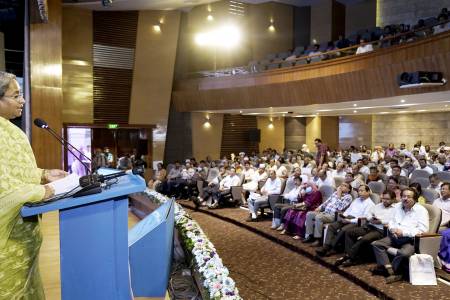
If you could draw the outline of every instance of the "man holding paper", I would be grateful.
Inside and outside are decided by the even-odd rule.
[[[37,202],[48,199],[54,195],[54,190],[49,183],[67,176],[66,172],[59,170],[44,170],[37,168],[35,158],[28,140],[25,134],[8,120],[21,116],[25,101],[20,91],[20,87],[14,75],[4,72],[0,72],[0,299],[45,299],[44,293],[38,270],[38,254],[42,239],[37,218],[22,218],[19,211],[25,202]]]

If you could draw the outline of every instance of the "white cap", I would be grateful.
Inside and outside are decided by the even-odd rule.
[[[260,163],[259,168],[264,169],[266,167],[265,164],[261,164]]]

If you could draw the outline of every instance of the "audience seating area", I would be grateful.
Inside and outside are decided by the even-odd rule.
[[[250,216],[247,221],[263,222],[271,219],[272,229],[283,230],[282,234],[290,235],[307,243],[310,238],[304,233],[298,234],[282,222],[290,222],[288,217],[277,221],[276,211],[283,207],[289,210],[295,210],[298,201],[302,202],[308,187],[320,194],[321,203],[325,206],[348,193],[353,200],[344,209],[335,211],[333,218],[325,223],[323,236],[316,240],[317,246],[324,246],[317,249],[317,255],[322,256],[320,249],[326,248],[329,226],[340,222],[348,209],[356,202],[364,200],[361,188],[366,188],[371,192],[367,201],[380,206],[385,205],[385,197],[391,197],[392,207],[405,207],[406,191],[413,191],[417,205],[424,207],[428,214],[426,227],[411,239],[416,254],[428,254],[433,258],[436,266],[441,267],[438,256],[441,234],[448,230],[450,223],[450,148],[443,142],[432,150],[429,144],[425,148],[420,141],[409,150],[403,146],[397,149],[390,145],[383,150],[371,150],[363,146],[340,151],[327,150],[325,158],[315,153],[293,150],[280,153],[272,149],[265,150],[259,155],[241,153],[232,160],[225,158],[221,160],[197,162],[194,158],[188,159],[184,165],[177,162],[167,167],[167,178],[149,182],[149,187],[179,199],[191,199],[196,208],[204,207],[213,210],[219,208],[236,209]],[[391,221],[384,223],[384,237],[390,232]],[[363,220],[370,220],[371,216],[366,213],[358,217],[358,224]],[[316,209],[305,207],[305,214]],[[322,149],[325,144],[319,144],[317,149]],[[348,191],[342,190],[345,186],[349,187]],[[304,226],[304,218],[299,226]],[[324,159],[323,163],[319,164],[320,159]]]
[[[304,46],[297,46],[294,50],[277,53],[271,53],[267,55],[265,59],[258,61],[249,61],[248,68],[250,72],[259,72],[288,67],[299,66],[355,54],[359,54],[358,50],[361,46],[368,45],[372,45],[372,50],[360,52],[363,53],[404,43],[410,42],[449,30],[448,18],[449,14],[444,10],[436,17],[431,17],[424,19],[420,19],[417,24],[413,25],[397,24],[388,25],[383,28],[377,27],[362,29],[350,34],[349,36],[340,38],[339,40],[326,42],[319,44]]]

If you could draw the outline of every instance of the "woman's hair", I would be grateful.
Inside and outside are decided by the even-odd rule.
[[[13,74],[1,71],[0,72],[0,99],[3,98],[12,80],[13,80],[17,77]]]
[[[420,196],[421,194],[422,196],[422,188],[420,184],[420,183],[415,182],[413,183],[412,183],[408,186],[415,189],[416,189],[416,190]]]

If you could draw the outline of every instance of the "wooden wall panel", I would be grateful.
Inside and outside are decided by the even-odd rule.
[[[93,43],[94,63],[93,72],[94,94],[94,123],[115,123],[128,124],[133,76],[134,60],[138,19],[138,11],[132,11],[120,12],[110,11],[104,12],[96,11],[93,14]]]
[[[423,70],[434,70],[450,74],[450,31],[443,34],[415,42],[376,51],[364,55],[350,56],[305,66],[282,69],[255,74],[217,78],[209,78],[182,80],[177,82],[173,94],[175,108],[180,111],[214,110],[244,108],[277,107],[333,103],[347,101],[372,99],[418,93],[423,93],[426,89],[405,90],[399,89],[397,83],[397,77],[401,72]],[[450,84],[441,87],[427,88],[426,92],[444,91],[450,89]]]
[[[62,104],[62,55],[61,18],[62,12],[60,0],[48,0],[48,23],[31,24],[30,29],[30,57],[31,97],[31,117],[33,120],[38,117],[44,119],[56,132],[62,132],[62,122],[61,118]],[[51,136],[43,130],[33,126],[32,129],[32,145],[39,168],[62,168],[62,161],[61,157],[62,151],[60,144]]]
[[[221,157],[225,156],[225,154],[228,158],[231,153],[238,155],[239,152],[243,152],[247,153],[258,152],[258,143],[253,143],[249,142],[249,130],[253,129],[257,129],[257,121],[256,116],[249,116],[235,115],[225,114],[223,118],[222,140],[221,147]]]

